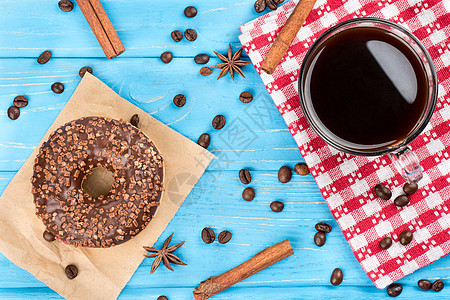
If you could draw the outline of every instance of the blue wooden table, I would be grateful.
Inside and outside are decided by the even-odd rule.
[[[156,299],[161,293],[172,299],[191,299],[193,288],[208,277],[219,274],[243,262],[265,247],[287,238],[291,241],[295,255],[259,273],[218,295],[214,299],[260,299],[387,298],[385,291],[376,289],[357,262],[311,176],[294,176],[291,182],[283,185],[277,181],[277,170],[284,165],[292,166],[303,160],[285,124],[251,65],[243,68],[246,78],[237,77],[233,83],[229,77],[217,81],[218,70],[210,77],[202,77],[193,59],[196,54],[206,53],[212,56],[209,66],[219,62],[212,50],[225,53],[230,41],[234,50],[240,49],[238,26],[257,17],[253,9],[254,0],[164,0],[102,0],[103,5],[128,51],[112,61],[107,61],[78,6],[67,14],[58,9],[57,0],[0,0],[0,116],[0,193],[4,189],[35,147],[67,101],[79,82],[78,70],[85,65],[91,66],[97,76],[122,96],[190,139],[195,140],[204,132],[210,133],[212,140],[209,148],[219,159],[212,163],[156,244],[159,248],[164,239],[174,231],[173,242],[187,241],[177,253],[189,266],[175,266],[175,273],[162,267],[150,276],[151,258],[144,261],[121,294],[119,299]],[[0,299],[61,299],[58,295],[41,282],[0,255]],[[398,299],[417,297],[450,299],[450,287],[439,293],[420,291],[416,284],[419,279],[441,279],[450,283],[448,273],[450,258],[447,257],[401,280],[405,290]],[[218,233],[223,230],[231,231],[234,238],[227,244],[203,244],[200,230],[209,225]],[[251,202],[242,201],[241,196],[244,186],[238,179],[238,170],[245,167],[251,170],[257,198]],[[29,96],[30,104],[22,110],[20,118],[14,122],[7,118],[6,112],[14,97],[21,94]],[[313,245],[314,223],[325,220],[334,226],[323,248]],[[193,27],[199,33],[196,42],[183,41],[175,44],[169,35],[174,29],[182,30]],[[330,273],[338,266],[344,271],[344,282],[335,288],[329,284]],[[211,128],[211,119],[219,113],[227,117],[225,129],[218,131]],[[36,58],[46,48],[53,52],[53,59],[47,65],[37,65]],[[173,95],[184,93],[188,100],[183,109],[172,105]],[[256,97],[250,104],[240,103],[238,95],[245,90],[251,91]],[[285,210],[278,214],[271,211],[269,205],[274,199],[285,202]],[[51,84],[57,81],[63,82],[67,90],[58,96],[50,91]],[[190,20],[182,14],[187,5],[195,5],[200,13]],[[158,57],[165,51],[172,51],[175,59],[167,66]]]

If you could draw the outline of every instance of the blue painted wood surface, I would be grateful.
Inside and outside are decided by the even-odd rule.
[[[171,299],[191,299],[193,288],[210,276],[219,274],[243,262],[265,247],[287,238],[291,241],[295,255],[259,273],[218,295],[212,299],[264,299],[385,298],[387,293],[375,288],[354,257],[311,176],[302,177],[295,175],[292,181],[283,185],[277,181],[277,170],[284,165],[292,166],[303,160],[288,130],[252,66],[244,67],[245,79],[238,76],[234,83],[228,77],[217,81],[218,70],[210,77],[202,77],[192,57],[200,53],[213,54],[213,50],[225,53],[230,41],[234,50],[239,49],[238,26],[258,16],[254,11],[252,0],[171,0],[161,1],[129,0],[102,0],[103,4],[128,51],[112,61],[107,61],[77,6],[70,14],[59,11],[56,0],[0,0],[0,112],[0,193],[4,189],[35,147],[69,98],[79,81],[78,70],[85,65],[92,66],[96,75],[122,96],[189,138],[195,141],[202,132],[210,132],[212,139],[210,149],[219,159],[212,163],[157,243],[158,248],[170,233],[175,232],[173,242],[187,241],[177,252],[182,260],[188,263],[187,267],[175,266],[175,273],[161,267],[151,276],[149,272],[152,260],[146,258],[122,292],[119,299],[155,299],[163,293]],[[0,299],[60,299],[59,295],[0,255]],[[416,285],[417,280],[424,278],[449,280],[448,273],[450,258],[444,258],[400,281],[405,287],[400,299],[415,297],[446,299],[450,298],[450,288],[438,293],[420,291]],[[226,229],[233,233],[233,239],[226,245],[215,243],[206,246],[201,240],[200,233],[204,226],[211,226],[217,233]],[[240,199],[244,187],[238,179],[237,172],[244,167],[251,169],[257,198],[250,203]],[[314,223],[325,220],[334,226],[325,246],[320,249],[313,244]],[[31,100],[17,121],[7,119],[6,111],[15,95],[25,94]],[[197,29],[199,36],[195,42],[173,42],[170,37],[171,30]],[[336,266],[344,271],[344,281],[338,288],[329,284],[330,274]],[[218,113],[227,117],[227,124],[220,132],[211,128],[211,120]],[[40,66],[35,59],[45,49],[53,50],[53,58],[48,64]],[[174,95],[183,92],[188,98],[185,108],[177,108],[171,102]],[[238,96],[245,89],[255,94],[255,100],[249,104],[239,103]],[[183,11],[187,5],[195,5],[200,12],[194,19],[184,18]],[[282,200],[286,205],[283,213],[273,213],[268,206],[274,200]],[[56,95],[49,90],[54,81],[62,81],[66,87],[64,94]],[[173,51],[175,59],[166,66],[158,58],[163,51]],[[214,56],[208,65],[216,64],[219,60]]]

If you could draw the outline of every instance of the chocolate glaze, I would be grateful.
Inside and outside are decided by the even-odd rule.
[[[84,117],[70,122],[57,129],[42,146],[35,160],[34,173],[31,181],[37,215],[43,222],[51,233],[63,241],[76,246],[101,247],[110,247],[127,241],[145,228],[155,213],[161,197],[163,177],[163,160],[153,142],[140,130],[123,121],[97,117]],[[112,172],[115,181],[109,193],[94,199],[81,189],[81,182],[97,167],[103,167]]]

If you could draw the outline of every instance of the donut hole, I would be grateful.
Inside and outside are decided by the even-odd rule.
[[[95,199],[103,195],[106,196],[110,191],[115,181],[115,179],[112,172],[107,169],[103,167],[96,167],[89,171],[83,180],[81,184],[81,189],[85,192],[90,196]]]

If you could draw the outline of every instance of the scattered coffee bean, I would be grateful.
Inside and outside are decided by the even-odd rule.
[[[218,236],[218,239],[219,243],[224,244],[229,242],[232,236],[232,234],[228,231],[225,230],[225,231],[220,232]]]
[[[191,18],[195,17],[197,14],[197,9],[193,6],[189,6],[185,8],[184,13],[186,17]]]
[[[380,198],[384,200],[388,200],[391,198],[392,194],[392,193],[389,188],[388,188],[381,184],[377,184],[374,189],[376,195]]]
[[[278,180],[282,183],[286,183],[290,181],[292,177],[292,173],[290,168],[288,166],[284,166],[280,168],[278,172]]]
[[[199,138],[197,142],[200,146],[206,149],[207,149],[210,144],[210,135],[207,133],[203,133]]]
[[[245,91],[241,93],[239,97],[239,100],[244,103],[249,103],[253,100],[253,96],[252,93],[248,92],[249,91]]]
[[[251,179],[251,175],[249,171],[250,170],[245,169],[241,169],[239,172],[239,178],[243,184],[247,184],[246,185],[250,183],[252,178]]]
[[[325,244],[326,240],[326,234],[323,232],[319,231],[315,234],[314,238],[314,242],[318,247],[322,247]]]
[[[43,52],[42,52],[39,56],[37,60],[38,63],[41,64],[45,64],[50,60],[52,56],[52,52],[48,50],[47,50]]]
[[[176,30],[171,33],[171,37],[175,42],[179,42],[183,39],[183,35],[181,31],[177,30]]]
[[[91,74],[93,74],[93,69],[91,67],[87,66],[83,67],[79,70],[79,75],[80,77],[84,77],[84,76],[86,73],[87,72]]]
[[[277,8],[277,4],[273,1],[275,0],[266,0],[266,4],[268,8],[272,10],[276,10]]]
[[[70,279],[74,279],[78,274],[78,270],[76,266],[72,265],[68,265],[65,269],[65,272],[68,278]]]
[[[330,233],[332,229],[332,226],[326,223],[320,222],[315,225],[315,229],[318,231],[328,233]]]
[[[407,230],[404,230],[399,236],[399,242],[403,245],[407,245],[412,241],[413,237],[413,233],[411,231]]]
[[[171,62],[173,58],[173,54],[171,52],[167,51],[167,52],[162,53],[160,57],[161,61],[166,64],[167,64]]]
[[[134,127],[138,127],[139,123],[139,118],[138,114],[134,114],[131,118],[130,121],[131,125],[136,126]]]
[[[385,237],[381,239],[379,243],[380,247],[384,250],[385,250],[391,247],[392,243],[392,239],[389,237]]]
[[[410,195],[414,194],[418,189],[418,184],[416,183],[405,183],[403,187],[403,192],[404,190],[405,194]]]
[[[226,124],[226,120],[224,116],[222,115],[219,115],[215,116],[212,122],[212,126],[213,128],[218,130],[222,129],[225,125]]]
[[[399,283],[391,283],[386,289],[387,294],[391,297],[396,297],[400,295],[403,289],[402,285]]]
[[[266,0],[257,0],[254,5],[254,8],[257,13],[260,13],[264,11],[266,7]]]
[[[14,106],[19,107],[17,108],[22,108],[27,106],[28,105],[28,101],[27,97],[23,96],[16,96],[13,101]]]
[[[208,63],[210,59],[209,55],[205,54],[199,54],[194,57],[194,61],[198,64],[204,64]]]
[[[253,188],[249,187],[246,187],[242,193],[242,198],[246,201],[251,201],[253,200],[255,196],[255,192]]]
[[[208,76],[212,74],[213,72],[213,70],[211,68],[207,67],[202,67],[200,70],[200,74],[204,76]]]
[[[423,290],[427,291],[431,289],[432,285],[430,281],[425,279],[422,279],[418,281],[418,287]]]
[[[15,120],[20,116],[20,112],[19,108],[15,106],[11,106],[11,108],[10,106],[7,112],[8,116],[11,120]]]
[[[69,12],[72,11],[74,6],[72,2],[68,0],[63,0],[59,1],[58,5],[61,10],[65,12]]]
[[[343,280],[343,273],[341,269],[337,268],[333,270],[330,280],[330,282],[333,286],[337,286],[341,284]]]
[[[159,300],[168,300],[168,297],[167,297],[163,295],[160,296],[156,299]]]
[[[273,201],[270,205],[271,210],[274,212],[279,212],[283,211],[284,207],[284,204],[282,202],[278,201]]]
[[[177,94],[173,99],[173,103],[178,107],[183,107],[186,103],[186,97],[182,94]]]
[[[43,235],[44,240],[48,241],[46,242],[51,242],[55,241],[55,237],[52,233],[47,230],[44,230]]]
[[[404,195],[400,195],[395,198],[394,203],[397,207],[403,207],[408,205],[409,203],[409,201],[408,196]]]
[[[294,170],[298,175],[305,176],[309,174],[310,172],[308,166],[304,163],[297,163],[294,168]]]
[[[207,244],[213,243],[215,239],[215,234],[213,230],[211,228],[205,227],[202,231],[202,240]]]
[[[51,89],[54,93],[59,94],[60,94],[64,92],[64,86],[63,84],[59,82],[56,82],[52,84]]]
[[[437,292],[441,291],[444,287],[444,282],[441,280],[437,280],[432,284],[431,289],[436,292]]]
[[[185,30],[184,34],[185,38],[189,41],[195,41],[197,38],[197,32],[195,30],[191,29],[186,29],[188,30]]]

